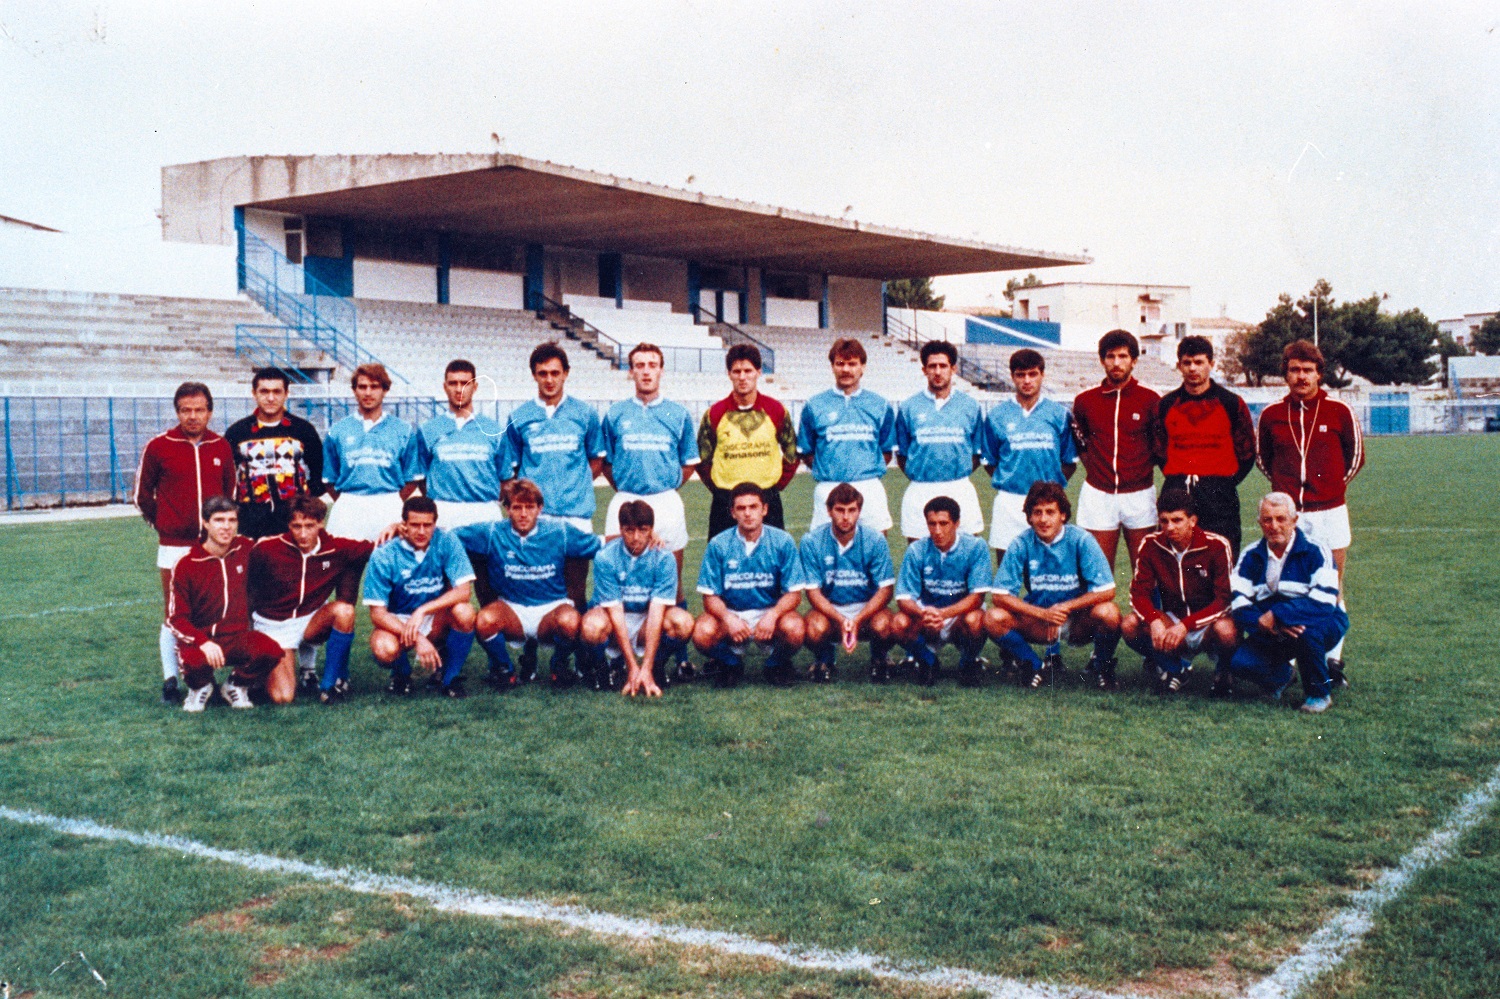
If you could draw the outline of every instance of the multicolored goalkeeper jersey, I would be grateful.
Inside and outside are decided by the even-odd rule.
[[[728,490],[742,482],[751,482],[764,488],[782,489],[790,482],[797,469],[797,446],[796,431],[788,411],[780,402],[762,393],[749,408],[739,408],[731,395],[714,404],[703,416],[698,433],[698,445],[701,464],[709,468],[709,480],[716,489]]]

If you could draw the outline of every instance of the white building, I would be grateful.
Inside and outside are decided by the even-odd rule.
[[[1068,350],[1094,351],[1101,336],[1112,329],[1123,329],[1136,335],[1142,342],[1143,350],[1154,356],[1175,358],[1176,343],[1192,331],[1190,286],[1181,285],[1079,282],[1050,283],[1016,290],[1013,311],[1015,319],[1055,323],[1060,326],[1059,346]]]
[[[1449,334],[1456,343],[1467,348],[1471,348],[1473,335],[1486,320],[1497,315],[1497,312],[1467,313],[1460,317],[1441,320],[1437,322],[1440,332]]]

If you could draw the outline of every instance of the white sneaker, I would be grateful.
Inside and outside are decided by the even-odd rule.
[[[1331,705],[1331,697],[1326,696],[1319,698],[1307,698],[1299,710],[1304,713],[1315,714],[1325,712]]]
[[[222,695],[232,709],[252,709],[254,706],[247,688],[231,683],[225,683],[222,688]]]
[[[189,689],[183,701],[182,710],[191,713],[198,713],[203,711],[213,695],[214,685],[210,683],[201,687]]]

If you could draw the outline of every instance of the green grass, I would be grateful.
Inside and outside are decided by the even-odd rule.
[[[355,654],[355,699],[333,711],[315,705],[190,717],[155,706],[157,594],[148,530],[131,521],[0,528],[0,803],[211,842],[673,921],[1058,981],[1122,987],[1141,980],[1169,990],[1247,980],[1276,965],[1373,869],[1391,865],[1500,759],[1493,621],[1500,619],[1486,554],[1500,536],[1500,439],[1377,439],[1352,495],[1356,536],[1349,569],[1351,689],[1318,719],[1260,701],[1158,700],[1134,682],[1137,657],[1122,653],[1126,690],[1110,697],[1070,686],[1047,690],[870,687],[856,681],[791,690],[677,688],[657,703],[537,688],[452,703],[433,698],[389,702],[366,651]],[[699,982],[681,961],[530,929],[446,917],[396,921],[390,903],[278,882],[277,904],[252,912],[259,937],[205,933],[193,921],[271,890],[251,876],[147,853],[0,827],[1,971],[35,988],[68,950],[106,936],[123,955],[170,948],[155,974],[197,953],[213,972],[180,970],[179,994],[241,994],[255,974],[257,946],[323,946],[327,911],[351,911],[350,951],[303,962],[273,987],[294,994],[388,994],[397,981],[434,994],[652,993],[784,994],[794,988],[857,990],[869,983],[740,968]],[[1404,995],[1434,978],[1390,976],[1440,945],[1461,946],[1466,929],[1428,933],[1428,910],[1401,905],[1360,963],[1359,995]],[[486,958],[437,985],[407,955],[428,955],[439,966],[467,934]],[[1494,935],[1476,873],[1455,890],[1457,923]],[[55,607],[144,599],[147,603],[80,616],[10,617]],[[794,534],[804,530],[810,483],[800,476],[786,497]],[[552,977],[494,978],[534,953]],[[127,899],[138,899],[152,918],[117,924]],[[701,490],[688,490],[690,524],[706,522]],[[587,987],[555,984],[585,974]]]

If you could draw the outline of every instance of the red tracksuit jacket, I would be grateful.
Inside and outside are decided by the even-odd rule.
[[[1169,613],[1185,624],[1189,632],[1196,631],[1228,612],[1232,598],[1230,575],[1234,565],[1230,543],[1223,536],[1197,528],[1184,552],[1176,551],[1162,532],[1153,532],[1144,538],[1138,551],[1135,570],[1130,587],[1131,608],[1147,623]]]
[[[266,619],[281,621],[312,614],[325,604],[337,585],[341,600],[352,603],[356,600],[360,574],[374,547],[371,542],[335,537],[322,530],[314,552],[303,553],[288,533],[260,539],[251,550],[249,561],[250,596],[252,609]]]
[[[1290,395],[1271,405],[1261,414],[1257,436],[1259,465],[1274,490],[1290,494],[1301,511],[1320,511],[1338,507],[1346,503],[1346,488],[1365,461],[1361,425],[1348,406],[1321,390],[1310,403],[1302,403]]]
[[[143,450],[137,474],[134,500],[145,520],[157,530],[162,546],[191,546],[199,539],[202,503],[208,498],[221,495],[234,499],[236,475],[232,449],[224,438],[207,429],[197,445],[185,438],[180,428],[173,428],[153,438]]]
[[[168,624],[181,643],[192,646],[248,631],[250,626],[247,586],[249,556],[254,543],[250,538],[236,536],[222,559],[212,555],[201,544],[195,544],[173,569]]]
[[[1160,399],[1159,394],[1131,378],[1123,386],[1115,387],[1106,381],[1079,394],[1074,400],[1073,411],[1078,447],[1088,485],[1110,494],[1140,491],[1153,485],[1152,429]]]

